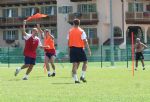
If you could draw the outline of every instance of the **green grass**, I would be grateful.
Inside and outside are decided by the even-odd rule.
[[[43,64],[37,64],[31,74],[29,78],[29,80],[25,81],[21,80],[24,75],[26,70],[22,70],[17,77],[13,76],[15,69],[15,67],[22,65],[20,64],[15,65],[17,64],[12,65],[11,63],[11,68],[4,68],[8,66],[7,65],[1,64],[0,71],[0,102],[150,102],[150,69],[148,69],[149,66],[145,67],[147,68],[144,72],[141,67],[139,70],[135,72],[135,76],[133,77],[131,72],[131,68],[127,69],[125,63],[118,62],[116,65],[119,65],[115,68],[114,66],[113,68],[109,67],[110,63],[106,63],[103,65],[108,67],[106,68],[100,68],[100,63],[89,63],[88,70],[86,74],[86,77],[89,83],[74,84],[74,82],[72,78],[71,77],[71,64],[65,63],[63,64],[65,68],[62,68],[61,64],[56,64],[57,69],[57,73],[56,77],[52,78],[48,78],[46,73],[45,75],[44,72],[42,68]],[[81,68],[78,70],[78,74],[80,77]],[[148,62],[146,62],[147,64],[148,66]]]

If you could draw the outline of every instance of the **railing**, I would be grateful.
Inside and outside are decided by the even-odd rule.
[[[136,22],[143,23],[149,23],[150,21],[150,12],[126,12],[126,21],[128,22],[132,22],[132,21],[136,23]]]
[[[148,1],[146,2],[150,1],[150,0],[138,0],[138,2],[143,2]],[[133,2],[135,0],[127,0],[127,2]]]
[[[98,20],[98,14],[96,13],[76,13],[72,14],[69,14],[69,21],[71,21],[76,18],[79,18],[81,20]]]
[[[150,12],[126,12],[126,19],[146,19],[150,20]]]
[[[8,4],[21,3],[31,3],[42,2],[46,2],[57,1],[55,0],[1,0],[0,3],[1,4]]]
[[[68,18],[68,22],[72,22],[73,20],[73,19],[77,18],[81,20],[81,23],[98,23],[98,14],[96,13],[73,13],[75,14],[71,14],[67,15],[70,16]]]
[[[7,26],[10,25],[8,26],[15,25],[22,25],[22,23],[25,18],[21,18],[15,17],[17,18],[0,18],[0,26]],[[55,14],[54,16],[50,16],[46,18],[39,19],[37,20],[29,21],[28,24],[33,24],[37,23],[44,24],[56,24],[57,22],[57,17]]]
[[[80,2],[78,1],[82,2],[80,1],[87,1],[85,2],[89,1],[93,1],[91,0],[69,0],[72,2]]]

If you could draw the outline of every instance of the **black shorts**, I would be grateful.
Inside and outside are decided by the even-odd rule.
[[[55,54],[49,53],[44,54],[46,55],[50,60],[52,56],[55,56]]]
[[[83,48],[71,47],[70,48],[70,62],[72,63],[76,62],[80,62],[87,61],[87,58],[85,52]]]
[[[33,58],[30,57],[26,56],[25,56],[24,60],[24,64],[30,64],[35,65],[35,60],[37,59]]]
[[[144,59],[143,53],[141,52],[136,52],[136,60],[139,60]]]

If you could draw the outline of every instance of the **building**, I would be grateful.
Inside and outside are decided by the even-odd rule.
[[[125,17],[125,30],[127,30],[127,33],[129,29],[133,28],[137,29],[139,29],[137,28],[142,29],[138,31],[138,35],[137,36],[141,38],[142,38],[141,36],[143,36],[143,40],[146,43],[150,44],[150,0],[126,0],[125,2],[124,0],[125,15],[126,19]]]
[[[21,47],[24,42],[22,39],[20,26],[21,27],[23,19],[24,19],[28,16],[33,15],[36,11],[40,11],[41,13],[48,14],[50,17],[39,20],[30,22],[27,25],[28,31],[29,33],[31,27],[35,26],[35,23],[39,23],[42,24],[42,27],[51,29],[56,38],[56,44],[59,50],[63,52],[67,51],[67,41],[66,37],[71,26],[74,18],[79,18],[81,21],[81,27],[86,31],[91,48],[94,48],[95,54],[98,54],[100,51],[100,46],[103,45],[108,46],[103,53],[109,57],[108,53],[110,53],[110,39],[111,35],[110,30],[110,0],[1,0],[0,5],[0,46],[3,47],[10,45],[13,42],[19,43]],[[134,32],[136,36],[134,37],[139,37],[146,43],[150,44],[150,0],[113,0],[112,8],[113,14],[112,16],[113,20],[114,40],[114,44],[118,46],[123,49],[126,47],[126,43],[130,42],[131,34],[129,33]],[[119,55],[121,52],[118,51],[117,54]]]
[[[94,52],[94,54],[96,54],[100,53],[100,46],[104,44],[108,45],[110,41],[110,5],[110,0],[57,0],[57,4],[58,10],[57,14],[58,16],[57,20],[58,20],[57,24],[58,32],[58,48],[62,50],[67,50],[67,48],[63,46],[66,45],[67,45],[67,40],[63,40],[61,39],[66,39],[66,35],[68,34],[68,30],[71,26],[72,22],[74,18],[79,18],[81,21],[81,27],[86,31],[88,38],[89,43],[91,47],[95,49]],[[124,37],[122,33],[122,13],[121,4],[122,4],[121,0],[115,0],[115,2],[113,2],[113,14],[114,28],[117,29],[118,32],[114,34],[116,41],[116,40],[121,42],[119,44],[123,43],[123,37]],[[63,23],[63,28],[62,26]],[[117,9],[117,13],[116,11]]]
[[[48,16],[49,17],[38,20],[35,20],[31,22],[27,22],[27,31],[28,33],[31,32],[31,28],[35,26],[36,23],[38,23],[42,25],[42,27],[51,29],[53,34],[56,34],[53,36],[57,37],[57,7],[56,0],[1,0],[0,5],[0,41],[0,45],[1,47],[16,46],[23,46],[24,44],[23,38],[22,35],[22,29],[23,20],[27,18],[27,17],[32,15],[36,13],[36,12],[40,12],[46,14],[48,14]]]

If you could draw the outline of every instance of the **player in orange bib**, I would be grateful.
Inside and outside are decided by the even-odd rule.
[[[77,70],[79,67],[80,62],[83,62],[82,71],[80,79],[83,82],[88,82],[85,79],[85,73],[87,69],[87,59],[84,49],[86,44],[87,50],[88,48],[89,55],[91,55],[91,51],[89,47],[88,40],[87,42],[87,37],[85,31],[79,27],[80,23],[80,20],[79,19],[75,19],[73,22],[73,26],[69,31],[68,38],[67,36],[68,41],[68,45],[69,49],[68,47],[69,51],[70,61],[72,64],[73,62],[72,73],[75,83],[80,83],[77,76]]]
[[[54,62],[56,54],[55,46],[54,39],[53,35],[51,35],[50,31],[47,29],[44,30],[44,33],[41,29],[39,24],[38,27],[37,27],[39,31],[44,39],[44,46],[48,46],[48,47],[44,49],[45,53],[45,60],[46,68],[48,72],[48,77],[52,77],[50,76],[54,77],[56,75],[55,71],[55,67]],[[51,64],[51,66],[53,70],[53,73],[50,72],[50,70],[49,61]]]

